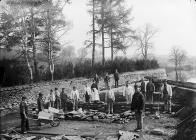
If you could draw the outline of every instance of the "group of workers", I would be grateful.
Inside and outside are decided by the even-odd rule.
[[[125,86],[123,90],[123,95],[126,99],[126,103],[131,105],[130,106],[131,110],[135,112],[135,113],[137,124],[136,132],[142,130],[143,126],[143,116],[145,109],[145,102],[148,101],[153,102],[153,95],[155,91],[155,87],[152,79],[149,79],[149,81],[146,85],[146,82],[142,79],[140,85],[136,84],[133,86],[128,82],[130,81],[126,81]],[[65,92],[65,88],[64,87],[60,93],[57,87],[56,89],[55,87],[54,91],[51,89],[49,94],[46,97],[44,101],[43,94],[39,92],[39,96],[37,100],[38,112],[43,111],[44,107],[44,106],[47,102],[47,107],[52,107],[58,109],[63,109],[64,112],[72,110],[78,110],[78,103],[81,99],[81,95],[77,89],[76,86],[73,86],[71,92],[69,90],[69,93]],[[85,93],[83,94],[86,102],[100,101],[99,92],[99,77],[96,73],[92,84],[90,88],[86,83],[84,89]],[[104,78],[104,79],[104,80],[106,91],[107,89],[105,96],[105,101],[107,104],[107,110],[109,114],[113,114],[113,105],[115,101],[115,96],[114,91],[112,88],[110,78],[107,72]],[[170,85],[168,85],[166,79],[163,84],[160,88],[160,90],[161,96],[164,101],[165,112],[166,111],[171,112],[171,104],[172,90]],[[21,123],[21,129],[22,133],[24,133],[29,129],[29,125],[27,116],[28,112],[26,101],[26,97],[22,97],[22,100],[20,105]],[[118,71],[116,70],[114,74],[115,88],[117,88],[118,87],[119,75]],[[71,109],[67,108],[71,106]]]

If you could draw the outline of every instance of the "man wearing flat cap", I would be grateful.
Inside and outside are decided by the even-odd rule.
[[[167,81],[165,78],[163,86],[161,88],[162,96],[164,103],[164,108],[165,112],[171,113],[171,104],[172,94],[172,90],[171,85],[169,85],[168,86]]]
[[[41,110],[42,112],[44,108],[44,104],[43,95],[40,91],[39,94],[39,96],[37,100],[38,112],[38,114]]]
[[[23,95],[22,100],[20,104],[20,109],[21,123],[21,133],[24,133],[22,134],[27,133],[25,132],[29,130],[29,123],[27,115],[28,113],[28,107],[26,101],[26,97],[24,96]]]
[[[131,106],[131,110],[135,112],[135,115],[137,123],[137,128],[134,130],[138,132],[142,130],[143,126],[143,114],[145,106],[145,100],[143,95],[140,91],[140,88],[136,83],[135,88],[135,92],[133,96]]]

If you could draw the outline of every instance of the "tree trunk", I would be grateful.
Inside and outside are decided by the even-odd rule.
[[[110,33],[111,37],[110,35],[111,39],[111,59],[113,62],[113,52],[114,54],[113,47],[113,39],[112,26],[111,29],[111,35]]]
[[[102,0],[101,7],[101,15],[102,27],[101,31],[102,35],[102,65],[105,66],[105,52],[104,39],[104,0]]]
[[[54,81],[54,63],[52,61],[49,66],[50,68],[51,77],[51,81]]]
[[[95,51],[95,1],[93,0],[93,20],[92,18],[93,22],[93,44],[92,57],[92,67],[94,67]]]
[[[35,44],[35,30],[34,19],[34,15],[33,8],[31,8],[31,21],[32,23],[31,22],[32,26],[31,30],[32,28],[31,35],[31,41],[33,49],[33,58],[34,64],[35,76],[35,80],[38,81],[39,79],[39,75],[37,62],[36,53],[37,50]]]
[[[24,52],[25,58],[29,72],[30,76],[30,83],[34,82],[33,81],[33,73],[29,60],[28,55],[27,46],[25,44],[24,48],[25,46],[25,54]]]
[[[47,11],[48,24],[47,27],[48,25],[47,31],[48,29],[47,33],[48,31],[48,57],[49,65],[51,76],[51,81],[55,80],[54,79],[54,64],[52,54],[53,50],[52,49],[50,36],[51,32],[51,26],[49,9]]]
[[[177,67],[179,66],[175,65],[175,69],[176,77],[176,81],[178,81],[178,72]]]

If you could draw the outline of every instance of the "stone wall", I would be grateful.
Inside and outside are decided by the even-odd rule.
[[[19,86],[2,88],[0,90],[0,96],[1,110],[12,110],[13,108],[17,108],[21,100],[21,98],[24,94],[26,96],[29,104],[34,103],[36,103],[36,100],[39,92],[43,93],[45,97],[48,93],[49,94],[50,89],[54,89],[55,87],[59,88],[60,91],[64,87],[66,92],[70,92],[71,88],[70,83],[72,80],[72,85],[76,85],[76,86],[79,90],[80,93],[83,93],[84,85],[86,83],[91,84],[92,79],[78,78],[74,78],[76,79],[64,80],[60,80],[52,82],[44,82],[28,85]],[[145,76],[155,76],[159,78],[166,78],[166,74],[165,69],[157,69],[155,70],[139,71],[133,72],[129,72],[120,74],[120,77],[119,84],[122,84],[121,85],[125,83],[125,81],[131,81],[129,82],[137,81],[144,77]],[[101,88],[104,87],[103,79],[102,77],[99,85]],[[114,83],[113,79],[113,75],[110,75],[112,84]]]

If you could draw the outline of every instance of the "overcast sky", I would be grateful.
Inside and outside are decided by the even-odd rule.
[[[146,23],[151,23],[155,27],[159,29],[159,33],[158,33],[156,38],[154,38],[154,49],[152,50],[153,54],[158,55],[167,55],[169,52],[172,46],[178,45],[179,46],[187,51],[188,55],[196,56],[196,2],[189,0],[126,0],[127,7],[133,7],[132,16],[134,16],[134,20],[132,23],[132,25],[135,29],[142,26]],[[85,6],[88,0],[72,0],[72,2],[69,6],[68,4],[63,11],[67,19],[71,21],[73,25],[69,32],[62,38],[63,42],[68,41],[77,49],[84,46],[84,42],[88,37],[86,32],[90,30],[91,18],[87,11],[89,7]],[[134,48],[130,48],[127,52],[127,55],[137,54]]]

